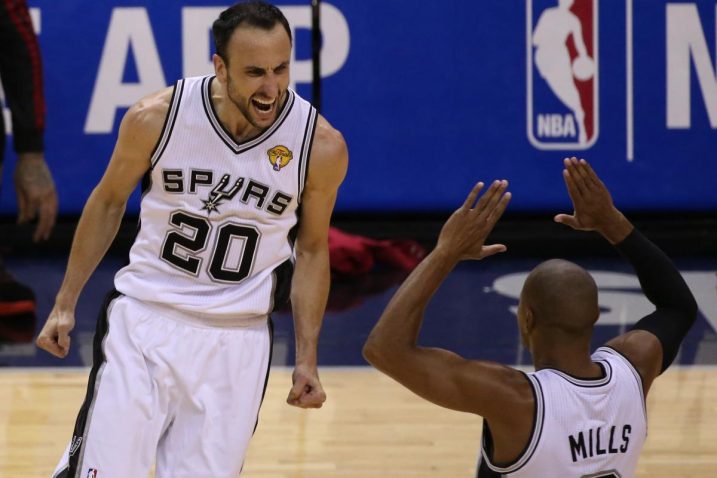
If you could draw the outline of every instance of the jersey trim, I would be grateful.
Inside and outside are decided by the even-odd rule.
[[[538,446],[542,434],[545,412],[545,404],[543,390],[538,378],[530,374],[525,374],[531,385],[531,389],[533,393],[535,414],[534,415],[533,427],[529,441],[523,452],[510,464],[506,466],[497,466],[491,463],[490,457],[486,449],[486,440],[484,439],[482,446],[482,454],[485,464],[493,471],[502,474],[514,473],[526,465],[532,457]],[[487,439],[492,441],[492,437]]]
[[[542,369],[547,370],[557,375],[576,386],[586,388],[595,388],[605,386],[612,380],[613,374],[612,366],[606,360],[594,360],[594,362],[601,366],[605,376],[594,379],[589,379],[579,378],[559,370],[550,368]]]
[[[173,88],[170,103],[170,107],[164,122],[162,129],[162,133],[153,151],[150,159],[151,165],[150,169],[154,168],[165,150],[173,130],[181,101],[184,85],[184,80],[179,79]]]
[[[301,197],[306,181],[308,173],[308,166],[316,128],[318,114],[315,108],[311,107],[307,121],[302,143],[299,167],[298,190],[298,195],[297,202],[301,203]]]
[[[288,116],[295,102],[295,94],[291,89],[287,89],[287,98],[280,112],[273,124],[263,132],[257,136],[248,140],[238,143],[234,140],[233,135],[229,133],[219,119],[214,106],[211,100],[211,83],[217,77],[213,76],[206,76],[202,81],[201,89],[202,91],[202,100],[205,113],[213,129],[223,142],[236,154],[242,153],[266,141],[282,124]]]
[[[618,350],[608,346],[602,346],[597,349],[596,353],[601,351],[608,353],[622,360],[627,366],[635,378],[640,392],[642,408],[646,426],[646,433],[647,431],[647,422],[648,424],[646,409],[646,399],[644,391],[643,382],[642,377],[630,360]]]

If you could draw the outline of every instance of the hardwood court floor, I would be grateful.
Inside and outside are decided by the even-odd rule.
[[[473,477],[480,435],[480,417],[444,410],[420,399],[370,368],[325,368],[320,371],[329,399],[322,410],[302,411],[284,404],[290,382],[290,369],[273,369],[261,414],[259,427],[250,447],[243,476],[266,478],[390,477],[435,478]],[[29,371],[25,369],[8,369],[0,372],[0,478],[26,478],[49,477],[69,437],[86,386],[87,370],[79,369],[67,371]],[[654,384],[648,403],[649,435],[638,469],[637,477],[665,478],[713,476],[717,465],[717,367],[685,367],[669,371]]]

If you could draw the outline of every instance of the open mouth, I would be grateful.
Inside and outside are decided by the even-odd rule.
[[[270,101],[264,99],[252,98],[251,101],[255,108],[261,113],[271,113],[274,108],[276,102],[276,98]]]

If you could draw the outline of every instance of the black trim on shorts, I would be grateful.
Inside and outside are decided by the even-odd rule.
[[[103,343],[109,332],[108,315],[108,310],[111,302],[123,295],[114,289],[107,294],[97,321],[95,335],[93,341],[93,365],[90,372],[86,395],[77,417],[70,448],[69,464],[67,468],[57,476],[58,478],[75,476],[77,474],[80,458],[87,440],[87,436],[85,436],[89,414],[95,398],[95,391],[97,387],[97,383],[98,373],[106,361],[106,357],[103,348]],[[66,471],[65,475],[61,474]]]

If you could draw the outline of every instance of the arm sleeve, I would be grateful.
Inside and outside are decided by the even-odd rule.
[[[682,341],[696,319],[697,305],[691,292],[675,266],[665,253],[634,228],[626,239],[615,246],[632,265],[637,275],[644,294],[656,307],[655,311],[639,320],[632,328],[648,331],[655,335],[661,343],[663,353],[662,372],[670,365],[676,356]]]
[[[0,2],[0,76],[5,94],[7,105],[10,109],[13,128],[14,147],[17,152],[43,152],[44,146],[45,104],[44,100],[41,57],[37,38],[34,32],[27,5],[25,0]]]

